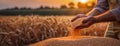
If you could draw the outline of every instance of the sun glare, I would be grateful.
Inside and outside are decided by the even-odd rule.
[[[83,3],[87,3],[89,1],[87,0],[79,0],[79,2]]]

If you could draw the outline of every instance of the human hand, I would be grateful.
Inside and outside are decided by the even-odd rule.
[[[79,15],[75,15],[77,16],[75,17],[70,21],[73,22],[78,19],[84,17],[88,17],[84,15],[86,14],[77,14]]]
[[[86,18],[82,20],[82,24],[75,27],[75,29],[80,29],[87,28],[96,22],[96,19],[93,17],[88,16],[87,18],[86,16]]]

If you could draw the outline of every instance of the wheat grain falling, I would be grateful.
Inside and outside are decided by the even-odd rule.
[[[75,38],[82,35],[82,33],[83,33],[81,29],[75,29],[75,27],[81,24],[82,24],[82,20],[85,18],[80,18],[76,20],[77,21],[72,22],[71,26],[72,24],[72,26],[70,30],[71,30],[70,33],[69,37],[74,38]]]

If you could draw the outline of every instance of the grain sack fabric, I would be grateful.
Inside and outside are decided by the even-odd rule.
[[[120,23],[119,25],[120,22],[110,22],[108,27],[106,31],[104,36],[107,37],[111,37],[117,39],[119,39],[120,41]],[[110,9],[111,10],[117,7],[118,7],[118,3],[120,3],[119,0],[108,0]]]
[[[34,44],[28,45],[31,46],[120,46],[120,41],[115,39],[110,38],[98,37],[93,37],[89,36],[91,37],[87,36],[82,36],[84,37],[79,37],[73,38],[69,37],[59,38],[54,38],[50,39],[40,42]]]
[[[109,23],[109,25],[105,33],[105,37],[109,37],[113,38],[118,39],[120,40],[120,26],[119,22],[111,22],[113,23]]]

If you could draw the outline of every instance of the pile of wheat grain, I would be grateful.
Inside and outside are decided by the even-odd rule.
[[[72,26],[69,24],[71,24],[70,19],[73,17],[67,16],[53,16],[55,17],[51,16],[44,16],[46,17],[40,16],[0,16],[0,46],[22,46],[28,44],[29,44],[40,41],[50,38],[54,38],[59,37],[68,36],[69,32],[69,31],[68,27]],[[105,27],[106,29],[106,24],[102,25],[104,24],[99,24],[100,26],[95,25],[90,27],[90,28],[85,29],[81,30],[83,31],[83,35],[87,35],[98,36],[102,36],[104,35]]]
[[[85,37],[79,37],[73,38],[69,37],[61,38],[54,38],[50,39],[40,42],[34,44],[28,45],[31,46],[120,46],[120,41],[115,39],[109,38],[97,37],[93,37],[85,36],[87,37],[83,36]]]

